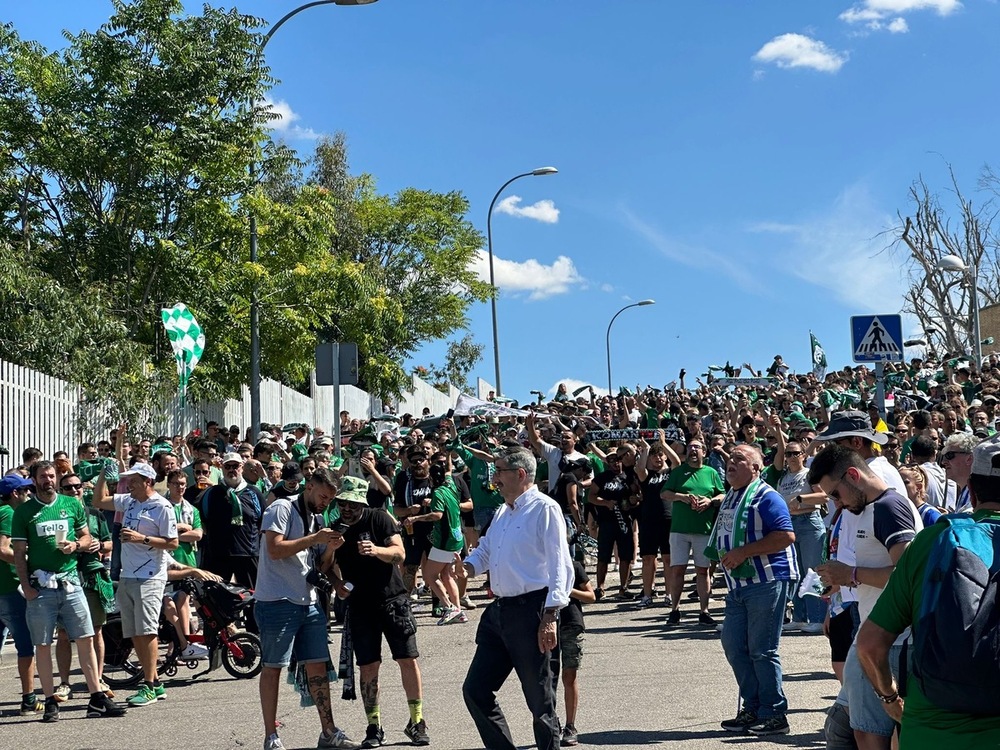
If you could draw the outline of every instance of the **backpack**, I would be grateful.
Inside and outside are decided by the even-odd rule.
[[[977,522],[967,514],[948,514],[937,522],[948,525],[935,542],[926,565],[921,605],[914,631],[912,671],[920,689],[930,702],[942,709],[958,713],[985,716],[1000,716],[1000,609],[997,605],[1000,582],[1000,523],[989,521]]]

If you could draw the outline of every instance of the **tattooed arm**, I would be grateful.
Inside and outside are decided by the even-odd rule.
[[[397,533],[392,535],[387,541],[385,546],[376,546],[370,541],[362,541],[358,543],[358,548],[361,555],[374,557],[383,562],[394,565],[402,563],[404,558],[404,550],[401,535]]]

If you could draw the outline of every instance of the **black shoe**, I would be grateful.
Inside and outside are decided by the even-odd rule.
[[[722,721],[720,725],[724,730],[732,732],[745,732],[753,725],[757,724],[757,715],[743,708],[736,717],[732,719]]]
[[[43,704],[37,700],[37,694],[31,693],[23,696],[20,708],[20,716],[30,716],[43,710]]]
[[[362,748],[376,748],[382,746],[385,740],[385,734],[383,728],[379,725],[373,724],[369,724],[366,731],[366,736],[361,745]]]
[[[55,722],[59,720],[59,707],[58,702],[53,696],[46,699],[44,707],[44,712],[41,721],[47,723]]]
[[[425,720],[422,719],[415,724],[410,720],[404,729],[404,733],[411,741],[413,745],[422,746],[430,745],[430,741]]]
[[[631,592],[626,589],[619,592],[618,597],[623,600],[634,600],[636,597],[635,593]]]
[[[111,717],[116,717],[123,716],[126,712],[126,708],[114,702],[103,693],[99,693],[92,696],[88,704],[87,711],[87,718]]]
[[[578,745],[579,743],[577,730],[573,724],[568,724],[563,728],[560,743],[561,747],[572,747]]]
[[[680,611],[675,609],[670,612],[667,618],[667,624],[680,624]]]
[[[603,588],[597,588],[595,591],[595,601],[600,601],[605,597],[605,592]]]
[[[784,714],[767,718],[755,723],[747,728],[750,733],[759,736],[777,734],[788,734],[791,729]]]
[[[715,626],[718,622],[709,614],[704,612],[699,614],[698,622],[699,624]]]

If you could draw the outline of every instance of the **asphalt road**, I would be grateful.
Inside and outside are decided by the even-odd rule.
[[[767,739],[724,733],[717,722],[736,714],[737,690],[714,628],[697,625],[697,605],[684,601],[682,624],[668,627],[663,606],[642,610],[611,597],[586,608],[587,633],[584,662],[580,675],[582,695],[577,725],[582,747],[654,748],[681,743],[692,750],[729,747],[746,743],[822,749],[824,713],[838,690],[829,665],[829,651],[825,637],[797,634],[782,637],[781,651],[792,734]],[[256,680],[235,680],[221,670],[192,681],[182,675],[167,681],[168,699],[117,719],[86,719],[84,697],[63,704],[60,721],[51,725],[17,715],[19,696],[13,648],[6,646],[0,668],[0,749],[191,750],[195,748],[262,748],[263,737]],[[472,594],[481,608],[471,612],[469,624],[436,627],[426,605],[418,614],[425,715],[434,749],[451,750],[483,747],[462,700],[461,687],[474,647],[475,630],[485,599],[478,587]],[[314,748],[320,729],[314,708],[301,708],[291,686],[282,687],[278,718],[285,724],[280,733],[287,748]],[[397,670],[385,653],[380,703],[388,747],[409,745],[402,731],[409,717]],[[499,698],[519,746],[532,747],[531,722],[515,677],[510,677]],[[340,683],[333,685],[335,720],[357,741],[364,737],[365,721],[360,701],[340,701]],[[721,620],[723,590],[715,589],[712,611]],[[85,686],[77,669],[72,683],[85,693]],[[339,648],[339,632],[332,635],[334,658]],[[617,581],[615,572],[610,574],[609,585]]]

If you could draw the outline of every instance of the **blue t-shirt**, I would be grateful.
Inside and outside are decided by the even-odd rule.
[[[786,502],[775,490],[762,481],[757,486],[749,505],[745,543],[749,544],[761,540],[773,531],[793,531],[791,518]],[[749,558],[754,568],[754,575],[750,578],[732,578],[728,569],[722,567],[729,589],[738,589],[750,585],[778,580],[796,580],[800,577],[792,544],[782,550],[766,555],[760,555]],[[718,528],[717,545],[721,556],[732,549],[736,512],[746,488],[728,491],[719,510],[717,520]]]

